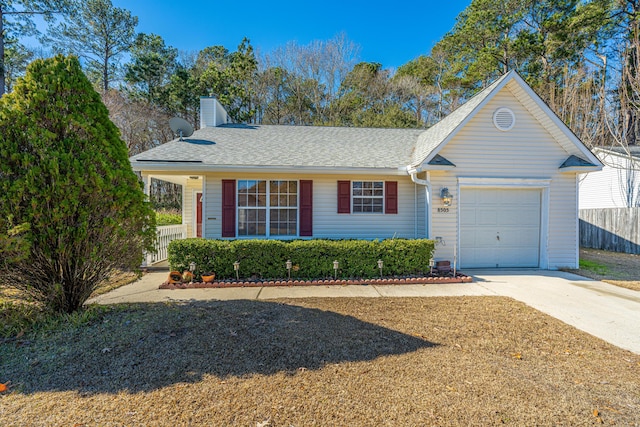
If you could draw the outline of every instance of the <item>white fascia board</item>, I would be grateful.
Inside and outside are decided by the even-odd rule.
[[[254,165],[250,166],[230,165],[210,165],[201,163],[179,162],[174,163],[162,162],[141,162],[131,161],[133,171],[146,172],[163,172],[169,174],[182,174],[187,175],[192,174],[212,172],[254,172],[275,173],[298,174],[302,173],[306,174],[339,175],[349,174],[358,175],[368,175],[366,174],[397,176],[400,175],[407,175],[406,168],[376,168],[354,167],[349,168],[341,167],[326,167],[304,166],[294,167]]]
[[[599,171],[603,169],[603,166],[599,166],[595,165],[593,166],[575,166],[567,167],[559,169],[560,174],[561,173],[586,173],[590,172]]]

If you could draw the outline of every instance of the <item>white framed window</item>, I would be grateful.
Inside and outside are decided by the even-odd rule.
[[[352,213],[384,213],[384,181],[352,181]]]
[[[238,236],[257,237],[284,236],[298,236],[298,182],[289,180],[238,180],[237,189],[237,218]]]

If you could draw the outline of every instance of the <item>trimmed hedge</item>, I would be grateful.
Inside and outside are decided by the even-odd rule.
[[[182,216],[180,213],[168,212],[156,211],[156,226],[177,225],[182,223]]]
[[[291,259],[293,266],[291,273],[291,279],[321,279],[334,277],[333,260],[339,261],[338,278],[369,278],[378,277],[380,273],[377,264],[378,258],[384,261],[383,276],[402,276],[422,274],[429,272],[429,262],[434,250],[434,241],[425,239],[390,239],[379,241],[355,240],[296,240],[290,241],[268,240],[209,240],[198,238],[171,241],[168,248],[168,260],[172,270],[183,271],[188,269],[191,262],[196,262],[196,279],[203,273],[214,272],[218,279],[235,279],[234,262],[240,262],[239,277],[246,279],[287,279],[286,261]]]

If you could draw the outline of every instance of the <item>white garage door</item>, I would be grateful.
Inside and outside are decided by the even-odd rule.
[[[540,244],[541,191],[537,189],[496,189],[462,188],[460,198],[460,266],[466,268],[474,268],[539,267]]]

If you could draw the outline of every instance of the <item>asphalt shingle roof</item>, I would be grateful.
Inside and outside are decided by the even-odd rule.
[[[394,129],[261,125],[246,125],[232,124],[215,127],[209,127],[198,130],[190,137],[182,141],[174,140],[132,157],[131,162],[200,161],[206,165],[297,167],[393,168],[406,167],[410,162],[416,141],[424,129]]]

